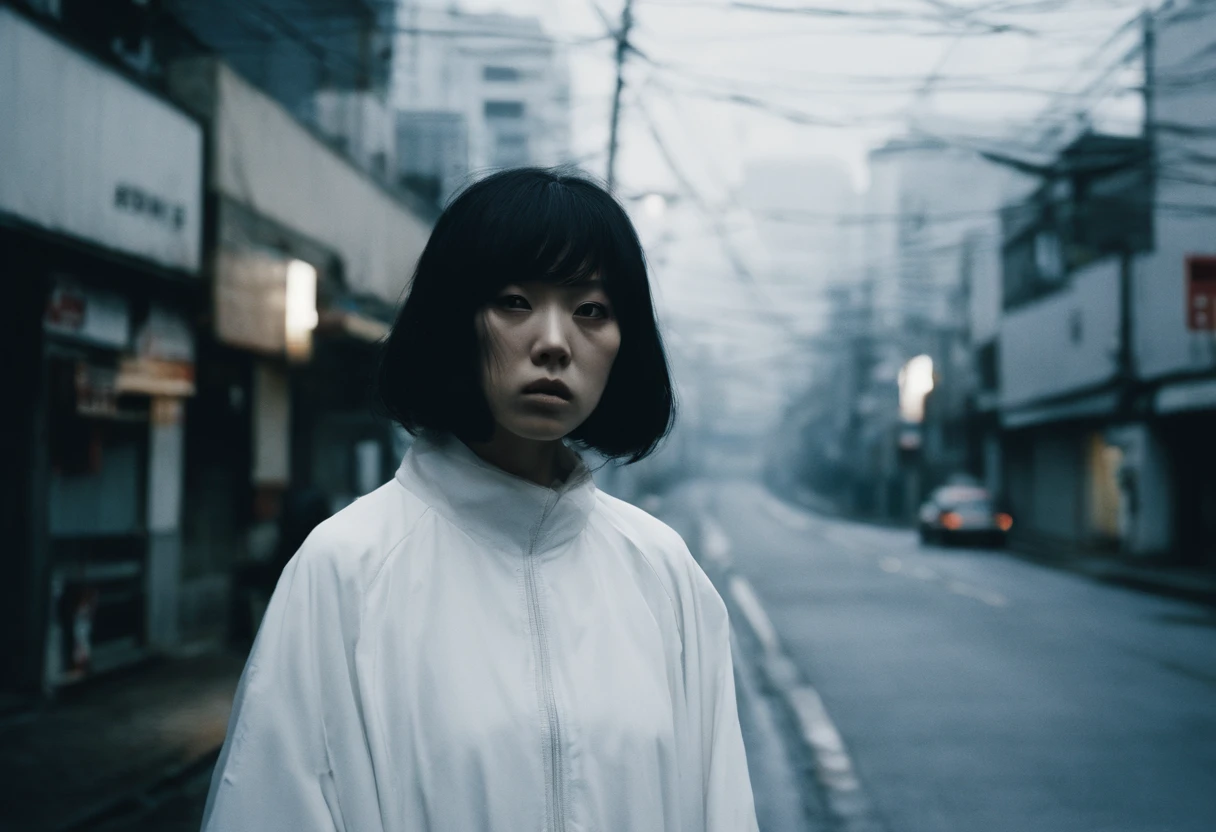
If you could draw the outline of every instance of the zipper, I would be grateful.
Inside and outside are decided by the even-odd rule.
[[[549,770],[549,813],[552,819],[552,832],[561,832],[565,829],[566,807],[565,786],[563,776],[561,730],[554,693],[547,634],[537,587],[535,548],[545,521],[560,497],[558,493],[551,505],[548,498],[530,541],[525,563],[525,587],[540,677],[539,683],[541,700],[545,712]]]

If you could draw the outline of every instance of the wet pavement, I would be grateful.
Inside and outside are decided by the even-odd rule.
[[[0,830],[31,832],[102,828],[108,820],[136,818],[174,798],[179,788],[208,767],[223,737],[244,657],[235,654],[217,653],[188,659],[160,660],[66,690],[38,711],[9,718],[0,727]]]
[[[713,543],[705,548],[750,582],[784,649],[821,698],[881,828],[900,832],[1035,831],[1194,832],[1216,828],[1216,613],[1208,607],[1149,595],[1034,564],[1002,552],[921,546],[912,532],[844,522],[795,510],[750,482],[699,484],[671,498],[702,518],[700,535]]]

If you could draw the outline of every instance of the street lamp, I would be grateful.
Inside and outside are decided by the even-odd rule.
[[[898,376],[900,411],[902,420],[907,423],[921,423],[924,419],[924,405],[926,396],[934,389],[934,367],[932,358],[928,355],[923,354],[910,359],[900,371]]]
[[[642,206],[643,210],[648,217],[652,219],[659,219],[666,213],[667,205],[667,200],[662,194],[656,193],[648,193],[642,199]]]

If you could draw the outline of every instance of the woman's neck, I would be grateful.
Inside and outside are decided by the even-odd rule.
[[[564,479],[569,472],[564,456],[565,448],[560,440],[529,440],[510,433],[497,426],[490,441],[478,443],[467,443],[469,448],[483,460],[511,474],[545,487],[551,486],[555,480]]]

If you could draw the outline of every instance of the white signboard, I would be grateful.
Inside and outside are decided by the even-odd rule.
[[[0,6],[0,163],[0,214],[174,268],[196,273],[200,268],[203,134],[201,126],[170,105],[125,78],[51,36],[10,9]]]

